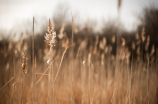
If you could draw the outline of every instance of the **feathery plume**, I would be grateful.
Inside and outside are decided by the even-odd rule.
[[[99,41],[99,36],[97,34],[95,37],[95,46],[97,46]]]
[[[145,28],[143,27],[141,35],[142,41],[143,43],[145,40]]]
[[[121,37],[122,42],[121,46],[122,44],[122,47],[124,47],[126,43],[125,39]]]
[[[65,24],[63,24],[58,35],[58,38],[61,39],[65,36],[64,35]]]
[[[112,42],[114,45],[116,38],[115,40],[115,36],[112,36]]]
[[[23,51],[22,60],[22,69],[24,76],[27,72],[26,65],[27,65],[26,60],[27,60],[26,55],[25,51],[24,53]]]
[[[132,42],[132,50],[135,50],[135,42]]]
[[[137,55],[140,55],[140,47],[138,47],[136,51]]]
[[[104,53],[102,53],[101,56],[101,65],[104,65]]]
[[[147,52],[150,42],[150,36],[148,34],[147,40],[145,45],[145,49]]]
[[[155,50],[155,46],[153,44],[150,55],[152,56],[154,54]]]
[[[135,36],[136,40],[139,40],[139,36],[138,31]]]
[[[102,44],[103,42],[103,47],[105,47],[107,42],[107,41],[106,37],[103,37]]]
[[[48,29],[47,31],[49,32],[45,34],[47,35],[43,37],[45,37],[45,42],[47,42],[50,47],[51,48],[55,46],[57,41],[56,38],[56,32],[54,31],[54,27],[52,28],[51,22],[49,18]]]

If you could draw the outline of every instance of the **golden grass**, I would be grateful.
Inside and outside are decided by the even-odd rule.
[[[95,41],[91,42],[89,37],[84,37],[84,39],[79,39],[76,41],[73,40],[75,36],[72,29],[72,43],[70,47],[69,43],[70,39],[65,35],[57,42],[56,37],[56,32],[54,36],[53,33],[56,31],[51,27],[51,22],[49,19],[48,28],[48,32],[43,39],[45,38],[47,44],[43,50],[39,47],[34,51],[37,51],[35,59],[33,62],[35,61],[35,87],[31,81],[32,77],[31,75],[32,73],[31,69],[32,67],[31,58],[31,54],[30,50],[23,49],[19,49],[18,47],[22,47],[27,45],[28,49],[29,49],[29,41],[23,42],[20,41],[16,43],[9,47],[5,54],[13,56],[13,60],[9,58],[5,58],[11,67],[8,71],[6,75],[4,71],[3,79],[0,80],[5,82],[0,88],[1,93],[0,98],[0,103],[5,104],[17,104],[21,103],[26,104],[33,104],[31,103],[42,104],[71,104],[69,103],[76,104],[127,104],[125,103],[134,104],[158,104],[157,96],[158,98],[158,82],[157,84],[158,75],[156,65],[152,59],[154,57],[155,49],[155,45],[152,46],[151,51],[147,45],[151,44],[149,35],[146,39],[141,41],[137,32],[136,37],[136,42],[134,39],[130,47],[127,47],[126,39],[123,37],[121,37],[121,43],[119,48],[119,52],[116,56],[111,53],[113,49],[112,45],[107,43],[108,39],[104,36],[102,39],[98,34],[95,38]],[[116,43],[114,35],[110,40],[112,44]],[[145,38],[145,29],[143,29],[141,36]],[[20,55],[23,50],[27,51],[22,56],[22,60]],[[21,82],[21,72],[23,72],[23,79]],[[73,19],[72,17],[72,27],[74,29]],[[141,53],[145,53],[143,57],[141,57]],[[64,33],[62,28],[60,34]],[[120,64],[116,65],[118,60]],[[145,50],[141,50],[143,46]],[[147,44],[140,44],[145,42]],[[22,66],[20,67],[21,62],[22,61]],[[26,68],[26,62],[27,64],[27,71]],[[61,48],[63,44],[64,48]],[[71,47],[71,50],[67,49]],[[145,59],[144,56],[148,56]],[[13,76],[10,80],[10,76]],[[116,61],[116,57],[118,58]],[[35,91],[32,93],[30,92]]]

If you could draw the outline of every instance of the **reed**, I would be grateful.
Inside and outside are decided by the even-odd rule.
[[[57,40],[56,39],[56,32],[54,31],[54,27],[52,27],[51,21],[49,18],[48,29],[47,31],[49,32],[45,34],[47,35],[43,36],[45,37],[45,43],[46,41],[49,46],[50,46],[50,51],[49,49],[51,55],[52,54],[53,49],[56,45]],[[52,71],[53,67],[52,69],[53,65],[53,64],[52,62],[50,69],[49,68],[48,82],[49,80],[48,85],[48,98],[47,102],[48,104],[51,103],[51,87],[52,81],[53,75],[52,77],[53,72],[52,74],[53,70]],[[51,57],[47,60],[52,60],[54,58],[52,57]],[[46,62],[50,63],[48,61]]]
[[[71,97],[71,104],[74,104],[73,91],[74,84],[73,79],[73,61],[72,61],[71,72],[71,81],[72,85],[71,86],[72,90]],[[74,54],[73,53],[74,46],[73,42],[74,34],[74,25],[72,13],[71,11],[72,21],[72,58],[73,60],[74,55],[73,57]]]
[[[21,98],[21,104],[23,104],[23,99],[24,87],[24,82],[25,84],[24,80],[25,82],[25,76],[27,72],[26,65],[27,65],[26,60],[27,62],[26,54],[27,53],[23,52],[22,59],[22,67],[21,65],[22,69],[22,83],[21,81],[22,85]]]

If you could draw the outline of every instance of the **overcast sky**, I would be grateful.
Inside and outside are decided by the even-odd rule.
[[[28,20],[32,20],[32,17],[35,16],[36,18],[40,18],[44,17],[48,18],[52,17],[56,7],[59,3],[62,3],[69,6],[73,13],[78,13],[79,18],[84,21],[88,18],[90,18],[96,20],[99,24],[103,20],[107,20],[111,18],[116,18],[117,16],[117,0],[0,0],[0,30],[10,30],[14,27],[15,27],[17,23],[21,23],[24,21]],[[125,25],[126,29],[130,30],[135,29],[138,22],[137,20],[137,16],[142,11],[144,7],[151,5],[156,5],[154,6],[158,7],[158,0],[122,0],[121,15],[121,19]],[[70,12],[70,17],[71,15],[71,10]]]

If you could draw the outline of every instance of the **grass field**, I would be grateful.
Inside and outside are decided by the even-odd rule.
[[[85,28],[84,31],[78,32],[76,29],[72,15],[72,26],[71,24],[69,33],[66,32],[63,24],[58,33],[49,18],[46,32],[41,35],[34,34],[34,17],[33,20],[33,32],[22,32],[18,41],[15,41],[16,35],[10,38],[10,40],[4,38],[0,42],[0,104],[158,104],[158,48],[153,43],[150,38],[150,35],[146,34],[146,28],[142,27],[141,32],[136,32],[131,39],[124,37],[121,33],[119,25],[117,27],[116,34],[111,34],[110,36],[102,35],[90,35]],[[118,9],[121,4],[119,2]],[[75,35],[81,33],[83,35]]]

